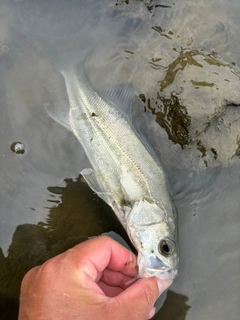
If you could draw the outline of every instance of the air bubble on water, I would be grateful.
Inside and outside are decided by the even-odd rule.
[[[25,152],[25,145],[23,143],[19,142],[14,142],[13,144],[12,142],[11,149],[12,151],[17,154],[24,154]]]

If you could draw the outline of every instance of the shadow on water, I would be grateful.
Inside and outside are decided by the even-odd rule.
[[[187,312],[190,308],[191,307],[187,304],[188,298],[188,297],[177,293],[171,290],[169,290],[167,294],[167,297],[163,305],[159,311],[152,319],[155,320],[161,320],[159,319],[166,320],[182,320],[186,319]]]
[[[49,204],[57,204],[50,208],[49,214],[46,222],[41,222],[36,225],[32,224],[27,224],[19,225],[14,233],[7,257],[5,258],[0,247],[0,319],[17,319],[18,307],[18,300],[21,281],[26,272],[33,267],[41,264],[48,259],[62,252],[83,241],[87,240],[89,236],[99,235],[101,233],[113,230],[122,236],[128,243],[132,247],[124,230],[108,205],[103,202],[99,197],[90,190],[86,183],[81,180],[81,176],[75,180],[69,179],[65,179],[66,187],[49,187],[50,195]]]

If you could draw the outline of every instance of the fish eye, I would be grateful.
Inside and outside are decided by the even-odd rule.
[[[167,239],[162,239],[159,244],[159,249],[160,253],[166,256],[168,256],[174,253],[175,249],[175,245],[174,241],[171,240],[166,238]]]

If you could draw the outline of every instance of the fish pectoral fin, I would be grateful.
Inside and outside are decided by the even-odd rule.
[[[100,185],[100,184],[94,170],[91,168],[86,168],[82,170],[81,173],[83,177],[88,184],[91,189],[101,198],[106,202],[109,203],[109,197],[110,193],[104,191]]]
[[[131,83],[127,83],[125,84],[120,84],[113,86],[109,87],[103,91],[101,95],[106,99],[111,101],[114,104],[130,118],[131,118],[131,112],[132,102],[134,94],[134,88],[132,84]]]
[[[63,126],[70,131],[71,131],[71,128],[69,122],[69,110],[67,106],[65,108],[61,108],[57,109],[54,105],[50,104],[46,104],[45,107],[45,109],[49,116],[57,122]]]
[[[91,168],[86,168],[82,170],[81,173],[83,177],[86,181],[91,189],[96,193],[102,193],[103,191],[99,183],[95,173],[93,169]]]

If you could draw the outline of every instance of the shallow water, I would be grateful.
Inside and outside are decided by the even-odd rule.
[[[179,276],[162,299],[163,306],[154,319],[187,319],[191,320],[214,319],[239,319],[239,303],[240,221],[239,217],[240,171],[239,149],[240,131],[238,124],[240,117],[238,92],[231,77],[240,67],[240,24],[239,20],[240,6],[237,1],[198,1],[197,5],[190,1],[183,1],[179,3],[151,1],[103,1],[93,0],[83,4],[78,0],[65,1],[55,0],[47,1],[27,0],[11,2],[1,0],[0,5],[0,96],[1,107],[0,130],[2,138],[0,142],[1,157],[0,166],[0,318],[17,319],[19,284],[27,270],[90,236],[113,230],[127,239],[125,232],[108,206],[93,193],[79,175],[80,170],[90,165],[77,140],[72,134],[48,117],[44,107],[50,104],[57,106],[66,105],[68,101],[61,71],[86,56],[85,63],[87,72],[94,88],[99,91],[113,83],[133,82],[136,92],[132,113],[134,123],[152,145],[166,169],[179,213],[179,233],[181,253]],[[217,95],[215,91],[211,97],[217,104],[224,100],[229,101],[229,108],[210,114],[203,108],[200,114],[205,116],[197,119],[197,107],[203,99],[206,106],[209,91],[199,91],[190,113],[183,108],[177,113],[171,113],[171,102],[163,117],[162,107],[153,108],[162,85],[164,95],[171,89],[170,79],[167,87],[163,81],[173,62],[193,58],[195,65],[214,51],[218,60],[211,56],[212,72],[219,73],[215,81],[220,89]],[[231,86],[224,91],[221,79],[228,76]],[[188,60],[181,77],[188,77],[185,71],[194,70]],[[14,152],[15,142],[20,142],[21,153]],[[202,130],[201,136],[195,133],[193,122]],[[212,117],[210,124],[205,126],[206,118]],[[203,64],[202,72],[211,67]],[[177,78],[181,73],[171,72]],[[216,67],[216,61],[220,61],[222,65]],[[191,92],[182,85],[192,98]],[[202,78],[197,81],[202,85]]]

